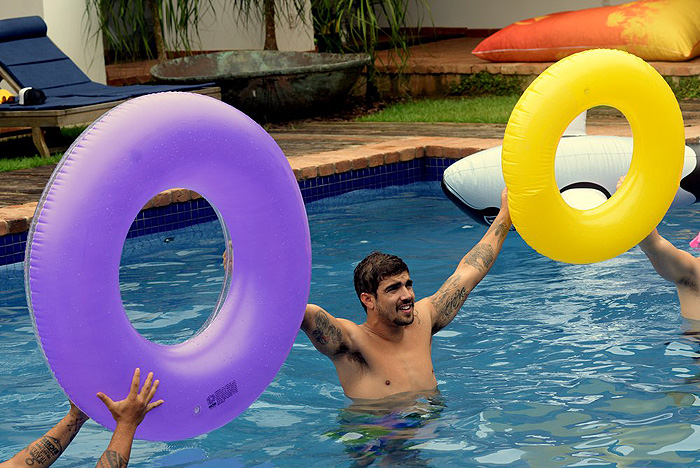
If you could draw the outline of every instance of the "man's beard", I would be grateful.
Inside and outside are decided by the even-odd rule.
[[[406,326],[410,325],[414,322],[415,316],[415,309],[409,317],[405,317],[403,313],[402,313],[396,308],[394,308],[394,311],[397,315],[393,318],[392,323],[398,326]],[[385,311],[380,309],[380,315],[389,320],[389,314],[385,313]],[[410,304],[413,308],[415,303],[411,302],[400,304],[405,305]]]

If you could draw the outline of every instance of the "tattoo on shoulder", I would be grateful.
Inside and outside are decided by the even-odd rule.
[[[32,466],[36,464],[41,465],[51,464],[49,462],[59,457],[63,450],[59,440],[53,437],[47,436],[43,436],[27,448],[28,456],[25,460],[26,466]]]
[[[467,255],[463,261],[465,263],[473,267],[479,271],[482,272],[491,267],[495,259],[493,248],[489,245],[481,244],[477,244]]]
[[[113,450],[106,450],[98,462],[97,468],[125,468],[128,463],[121,454]]]
[[[342,334],[341,330],[330,322],[327,314],[323,311],[319,310],[316,314],[315,321],[316,328],[312,332],[312,336],[320,345],[335,344],[340,344],[342,341]]]

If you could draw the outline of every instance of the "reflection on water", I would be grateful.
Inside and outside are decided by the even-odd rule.
[[[660,279],[638,247],[612,260],[591,265],[564,265],[539,256],[513,232],[488,276],[479,284],[451,325],[434,336],[432,355],[441,394],[418,395],[386,406],[356,402],[348,406],[331,361],[316,350],[301,331],[277,377],[254,404],[231,423],[198,438],[171,442],[134,441],[130,468],[320,468],[358,466],[391,466],[547,468],[590,466],[674,468],[700,466],[700,407],[698,326],[681,320],[675,286]],[[352,272],[356,262],[374,248],[398,254],[408,262],[419,298],[437,291],[463,250],[477,242],[486,230],[468,223],[456,207],[443,196],[438,184],[433,188],[393,189],[324,202],[323,209],[308,207],[314,255],[311,300],[332,307],[331,312],[355,322],[366,320],[353,289]],[[128,246],[130,254],[121,271],[123,301],[134,324],[148,339],[182,341],[197,332],[212,311],[223,283],[221,260],[223,242],[218,223],[188,228],[191,232],[161,233]],[[25,299],[21,266],[8,270],[0,268],[0,460],[6,459],[46,432],[68,410],[68,402],[47,368],[35,339]],[[56,465],[64,467],[94,466],[112,434],[89,420]],[[661,234],[682,249],[697,232],[683,227],[697,224],[698,207],[670,213],[659,227]]]
[[[380,466],[397,466],[416,467],[429,466],[429,461],[417,446],[427,440],[435,438],[440,417],[446,405],[444,400],[437,390],[418,393],[412,392],[396,395],[380,400],[356,400],[346,408],[340,410],[337,419],[339,428],[324,435],[344,444],[346,453],[351,459],[353,467]]]
[[[477,435],[492,447],[503,446],[499,449],[474,458],[477,462],[488,465],[529,466],[534,467],[557,466],[651,466],[644,463],[652,460],[659,466],[692,466],[700,443],[700,425],[693,424],[700,403],[693,394],[680,392],[660,392],[642,399],[633,398],[624,386],[591,379],[558,396],[558,404],[527,402],[507,404],[499,408],[490,408],[481,413]],[[688,422],[682,422],[689,414],[693,415]],[[508,449],[503,444],[507,440]]]

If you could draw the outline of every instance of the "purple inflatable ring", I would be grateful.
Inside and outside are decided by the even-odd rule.
[[[137,438],[153,440],[177,440],[193,437],[223,426],[249,407],[272,381],[292,347],[302,319],[310,287],[311,249],[305,208],[291,166],[274,140],[257,124],[241,112],[217,100],[197,94],[170,92],[138,97],[115,108],[85,130],[65,154],[44,191],[30,229],[25,267],[28,301],[39,343],[54,375],[70,399],[95,421],[112,430],[116,423],[96,394],[100,390],[116,400],[126,396],[134,367],[153,372],[162,383],[155,396],[166,402],[148,415],[138,429]],[[119,271],[122,248],[129,228],[141,208],[157,193],[175,187],[184,187],[202,194],[217,210],[234,248],[232,280],[219,309],[200,333],[179,345],[165,346],[146,340],[135,330],[124,311],[119,288]]]

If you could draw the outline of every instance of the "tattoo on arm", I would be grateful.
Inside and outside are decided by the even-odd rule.
[[[437,313],[433,325],[433,333],[435,333],[450,323],[464,303],[470,291],[484,276],[494,263],[496,256],[493,245],[482,240],[462,259],[461,264],[470,266],[477,271],[478,276],[471,274],[465,278],[461,278],[460,270],[447,280],[440,289],[430,300]],[[493,224],[489,229],[498,240],[497,249],[507,235],[510,227],[508,223],[499,222],[498,224]]]
[[[449,279],[431,299],[431,302],[435,308],[438,314],[433,325],[433,333],[446,326],[454,317],[464,303],[468,295],[468,292],[465,286],[460,287],[460,279],[459,275],[455,275]]]
[[[500,238],[498,239],[505,238],[510,228],[506,226],[505,223],[499,223],[499,224],[495,226],[494,233],[495,237]]]
[[[331,323],[326,313],[322,311],[317,311],[315,318],[315,322],[316,328],[312,331],[312,335],[319,344],[324,346],[330,343],[338,345],[342,342],[342,334],[341,330]]]
[[[495,259],[493,248],[489,245],[480,243],[475,246],[466,256],[462,262],[475,268],[477,271],[485,273],[491,266]]]
[[[63,450],[59,440],[53,437],[47,436],[43,436],[27,448],[28,456],[25,460],[26,466],[49,466],[54,460],[60,456]]]
[[[119,453],[113,450],[106,450],[98,462],[97,468],[124,468],[128,465],[128,461]]]
[[[68,422],[67,427],[68,431],[70,435],[69,444],[76,437],[82,425],[86,422],[87,418],[81,417],[76,417],[76,418]]]

